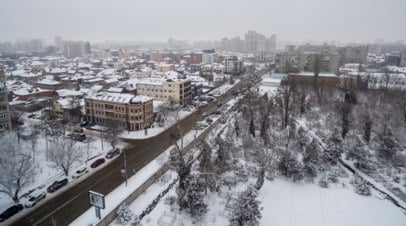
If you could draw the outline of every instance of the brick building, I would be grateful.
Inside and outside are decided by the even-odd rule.
[[[130,94],[124,94],[101,92],[85,99],[85,114],[86,121],[93,122],[99,125],[107,126],[118,125],[130,131],[143,129],[149,126],[153,123],[153,102],[152,98],[144,96],[137,96]]]

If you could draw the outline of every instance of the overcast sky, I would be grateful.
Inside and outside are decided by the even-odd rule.
[[[66,40],[103,41],[107,40],[124,41],[163,41],[170,37],[181,40],[218,40],[225,37],[243,36],[246,31],[254,30],[267,36],[276,33],[280,39],[297,41],[304,40],[324,41],[367,42],[382,38],[389,41],[402,39],[406,41],[406,0],[141,0],[0,0],[0,40],[11,40],[37,38],[52,40],[54,36],[59,35]]]

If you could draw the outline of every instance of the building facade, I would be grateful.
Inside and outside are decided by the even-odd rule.
[[[140,130],[150,126],[153,122],[154,117],[153,114],[153,99],[145,96],[137,96],[130,94],[124,94],[101,92],[92,96],[85,98],[85,115],[86,121],[93,122],[99,125],[108,126],[117,125],[130,131]]]
[[[406,48],[404,48],[401,53],[400,66],[405,67],[406,67]]]
[[[225,64],[224,73],[229,74],[238,75],[242,73],[243,71],[243,61],[238,59],[238,57],[236,56],[229,56],[225,57]]]
[[[167,80],[160,78],[148,78],[138,82],[136,86],[137,88],[137,94],[142,95],[148,96],[157,100],[165,100],[171,102],[177,103],[181,105],[187,104],[191,99],[191,94],[192,89],[191,84],[191,80],[188,79],[184,80],[173,80],[169,79]]]
[[[341,61],[341,65],[343,65],[349,63],[356,63],[367,64],[367,58],[368,50],[368,46],[348,46],[340,48]]]
[[[11,121],[9,108],[7,95],[6,86],[6,80],[4,70],[1,64],[0,66],[0,131],[9,130],[11,129]]]
[[[82,58],[86,57],[90,55],[91,47],[89,42],[75,41],[65,41],[63,44],[63,49],[64,53],[67,58],[74,58],[79,57],[77,58]]]

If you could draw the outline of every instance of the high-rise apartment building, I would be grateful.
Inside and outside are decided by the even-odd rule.
[[[5,42],[0,42],[0,53],[10,53],[14,52],[14,48],[12,42],[7,41]]]
[[[401,52],[400,66],[405,67],[406,67],[406,48],[404,48]]]
[[[75,57],[82,58],[86,57],[90,54],[91,48],[90,44],[89,42],[75,41],[65,41],[64,44],[64,53],[67,58],[77,58]]]
[[[56,43],[54,43],[56,47],[59,51],[63,51],[64,49],[63,41],[61,37],[59,36],[57,36],[54,38],[54,42]]]
[[[266,51],[266,38],[265,36],[254,31],[249,31],[245,34],[244,39],[244,48],[245,52],[251,52],[262,51]]]
[[[341,64],[353,63],[357,63],[366,64],[367,62],[367,60],[368,46],[348,46],[340,48],[341,62]]]
[[[238,75],[242,73],[243,71],[243,61],[237,58],[239,57],[235,56],[226,56],[225,59],[225,66],[224,73],[235,75]]]
[[[6,80],[4,70],[2,65],[0,65],[0,131],[8,130],[11,129],[11,123],[9,107],[8,102],[6,87]]]

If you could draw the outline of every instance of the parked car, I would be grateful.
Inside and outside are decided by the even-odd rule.
[[[0,215],[0,222],[2,222],[19,212],[24,208],[22,204],[17,204],[13,206],[12,206],[6,210],[2,213]]]
[[[72,175],[73,180],[74,179],[76,179],[89,172],[88,168],[87,167],[83,167],[79,169]]]
[[[46,197],[46,193],[42,191],[41,192],[37,192],[32,194],[28,196],[28,200],[25,204],[25,207],[33,207],[38,202]]]
[[[95,168],[104,163],[105,161],[105,159],[104,158],[100,158],[96,160],[91,164],[91,168]]]
[[[208,117],[206,119],[207,124],[208,123],[212,123],[213,121],[213,119]]]
[[[54,181],[47,189],[48,192],[51,193],[55,192],[56,191],[67,184],[68,183],[68,179],[66,177],[65,179],[58,181]]]
[[[208,106],[208,102],[207,101],[203,101],[200,103],[200,107],[204,107]]]
[[[28,115],[28,118],[33,118],[37,115],[35,114],[32,114]]]
[[[67,136],[76,141],[84,142],[82,141],[86,140],[86,136],[85,134],[73,133],[72,134],[68,134]]]
[[[82,128],[76,128],[72,131],[75,133],[83,133],[84,132]]]
[[[115,156],[119,155],[120,153],[120,149],[118,148],[115,148],[111,149],[111,150],[107,152],[106,157],[108,159],[110,159],[114,157]]]
[[[80,127],[85,127],[90,123],[86,121],[85,121],[81,123],[80,122]]]

